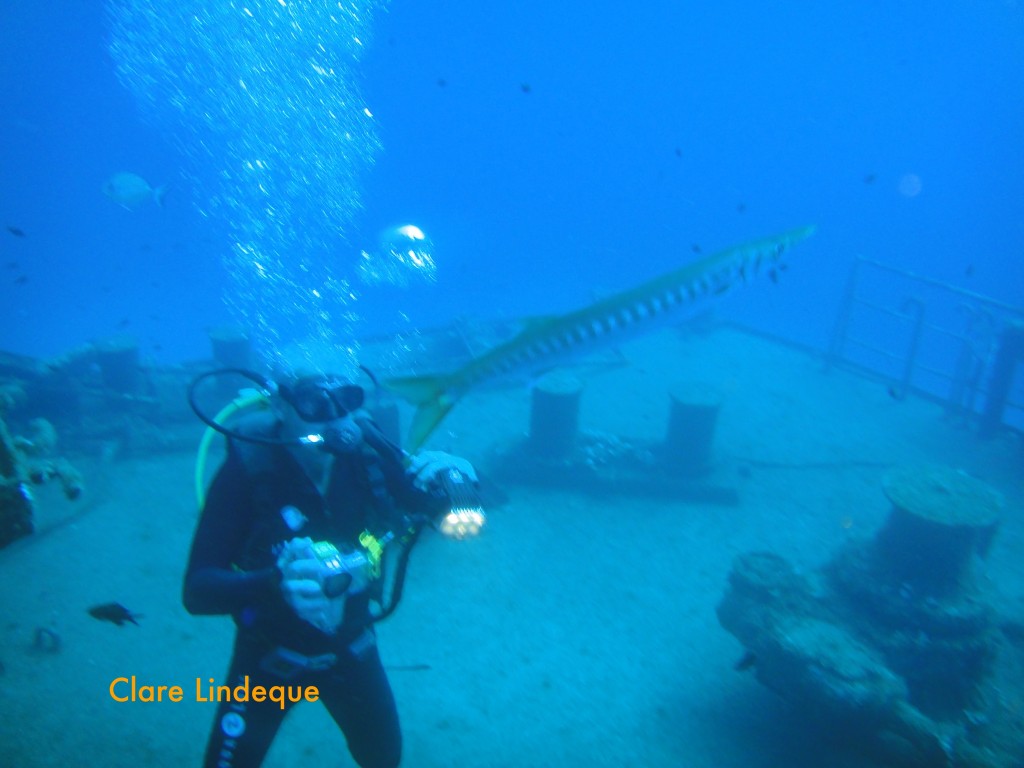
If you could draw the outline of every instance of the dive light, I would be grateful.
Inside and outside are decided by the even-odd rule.
[[[450,510],[439,519],[438,528],[446,536],[460,540],[476,536],[484,524],[486,518],[481,500],[475,485],[464,473],[453,467],[443,473],[440,480],[450,502]]]

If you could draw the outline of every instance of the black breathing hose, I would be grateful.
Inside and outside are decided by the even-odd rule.
[[[241,434],[220,424],[214,419],[206,415],[199,406],[196,400],[196,391],[199,385],[206,380],[218,376],[233,374],[238,375],[251,381],[267,392],[272,392],[277,387],[272,381],[250,370],[237,368],[226,368],[207,372],[200,374],[193,379],[188,388],[187,393],[188,403],[195,414],[206,426],[227,437],[254,443],[269,445],[279,445],[283,444],[280,439],[270,438]]]

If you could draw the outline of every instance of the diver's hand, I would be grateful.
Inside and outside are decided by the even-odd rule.
[[[475,483],[478,479],[474,468],[470,462],[465,459],[440,451],[423,451],[413,457],[409,465],[409,470],[413,475],[413,483],[416,488],[425,491],[437,480],[441,473],[456,469]]]
[[[308,538],[296,538],[287,542],[278,559],[278,567],[282,574],[281,589],[283,597],[299,618],[326,632],[332,632],[336,627],[335,619],[336,607],[333,601],[325,595],[321,583],[322,564],[315,558],[312,547],[312,540]]]

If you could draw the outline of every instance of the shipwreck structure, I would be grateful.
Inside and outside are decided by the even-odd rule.
[[[870,753],[884,764],[916,768],[1017,766],[1024,762],[1024,734],[1020,729],[1021,671],[1024,660],[1020,620],[999,615],[974,573],[974,562],[986,554],[998,529],[1004,501],[997,491],[966,474],[946,467],[920,466],[896,469],[884,479],[884,489],[893,506],[887,522],[874,538],[848,545],[820,571],[805,575],[774,553],[754,552],[736,558],[727,591],[718,608],[719,621],[746,647],[758,680],[794,704],[806,719]]]

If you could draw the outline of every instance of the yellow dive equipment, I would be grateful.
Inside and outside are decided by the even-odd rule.
[[[359,535],[359,542],[366,551],[368,561],[372,578],[378,578],[381,573],[381,562],[385,546],[394,538],[394,534],[390,532],[384,536],[379,538],[374,536],[370,531],[366,530]]]

